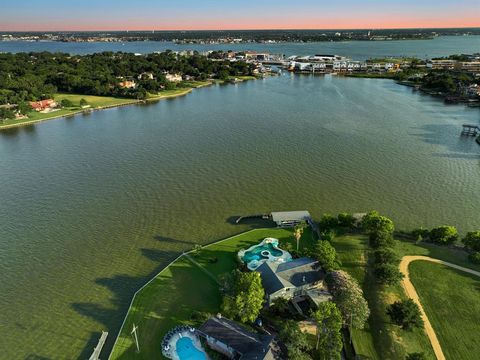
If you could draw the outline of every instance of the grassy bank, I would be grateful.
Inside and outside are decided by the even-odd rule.
[[[28,114],[28,118],[24,119],[9,119],[0,124],[0,129],[27,125],[39,122],[73,115],[94,110],[98,110],[115,107],[133,104],[142,103],[143,101],[134,99],[98,96],[75,94],[60,94],[55,94],[54,99],[59,103],[63,100],[69,100],[73,106],[46,113],[42,113],[33,111]],[[199,88],[211,85],[211,81],[193,81],[185,83],[186,87],[163,91],[157,94],[150,94],[146,101],[156,101],[185,95],[189,93],[195,88]],[[90,107],[86,108],[80,108],[80,100],[85,99]]]
[[[404,359],[408,353],[417,352],[424,352],[428,359],[435,358],[428,339],[423,330],[405,331],[391,323],[386,313],[387,306],[397,300],[407,298],[400,285],[396,286],[384,286],[377,284],[373,276],[369,259],[371,252],[368,245],[368,238],[363,235],[348,235],[337,237],[333,243],[342,262],[342,268],[356,278],[362,286],[371,311],[371,316],[367,327],[362,330],[354,330],[352,336],[355,347],[362,359]],[[424,243],[417,244],[407,241],[399,241],[395,250],[400,258],[406,255],[423,255],[444,260],[463,266],[473,268],[478,270],[479,266],[473,266],[468,261],[466,253],[459,251]],[[433,276],[431,282],[445,284],[432,299],[432,312],[436,311],[435,301],[440,297],[447,297],[454,291],[450,286],[450,281],[444,282],[445,277]],[[442,311],[450,311],[450,316],[454,316],[455,309],[451,306]],[[470,297],[475,297],[477,293],[470,288]],[[458,358],[454,356],[450,358]]]
[[[266,237],[274,237],[280,239],[280,247],[285,247],[287,242],[294,246],[295,242],[291,229],[257,229],[229,238],[225,240],[202,248],[198,253],[189,255],[193,261],[186,257],[182,257],[160,273],[145,287],[136,295],[111,354],[111,359],[158,359],[163,358],[161,352],[161,342],[164,335],[172,328],[178,325],[185,324],[195,326],[199,325],[199,321],[192,319],[192,314],[196,311],[208,312],[214,314],[219,311],[221,298],[216,281],[221,275],[229,272],[237,267],[236,255],[239,250],[257,244]],[[141,352],[137,354],[130,332],[134,323],[139,327],[139,339]],[[304,232],[300,245],[301,248],[313,246],[314,240],[310,230]]]
[[[480,304],[479,290],[480,286],[480,278],[442,265],[421,261],[415,261],[410,264],[409,270],[411,279],[419,295],[420,300],[441,344],[444,353],[447,359],[472,360],[477,359],[480,352],[480,344],[478,340],[478,325],[480,321],[480,315],[478,311]]]

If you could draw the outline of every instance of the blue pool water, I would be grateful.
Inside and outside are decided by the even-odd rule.
[[[259,245],[254,248],[251,250],[246,252],[244,255],[242,259],[245,263],[249,263],[250,261],[255,260],[268,259],[268,256],[265,256],[261,253],[266,250],[267,251],[273,256],[278,257],[282,255],[282,251],[279,250],[275,248],[278,244],[279,243],[274,244],[270,243],[267,244]]]
[[[195,347],[191,338],[187,337],[182,337],[177,341],[176,346],[176,350],[178,357],[182,360],[206,360],[207,358],[205,353],[199,350]]]

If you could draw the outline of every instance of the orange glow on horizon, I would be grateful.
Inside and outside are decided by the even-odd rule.
[[[88,25],[83,22],[65,20],[33,23],[5,22],[0,23],[0,31],[121,31],[150,30],[165,31],[170,30],[174,31],[205,30],[292,30],[300,29],[325,30],[341,29],[345,30],[366,29],[446,28],[469,28],[480,27],[480,16],[472,16],[452,19],[444,18],[414,18],[390,20],[384,17],[372,22],[362,17],[350,16],[339,19],[307,19],[303,20],[297,19],[292,20],[275,18],[268,19],[242,19],[211,21],[210,20],[186,19],[184,24],[177,21],[163,21],[159,23],[150,23],[146,21],[131,21],[127,24],[114,22],[96,21],[89,21]]]

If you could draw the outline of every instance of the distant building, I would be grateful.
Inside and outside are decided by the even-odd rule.
[[[273,360],[280,359],[277,355],[276,345],[273,336],[263,335],[251,332],[239,324],[231,320],[224,318],[220,315],[209,319],[197,330],[199,335],[204,337],[209,347],[214,350],[224,355],[230,359],[241,360]]]
[[[172,82],[181,82],[183,79],[181,74],[173,74],[167,73],[166,75],[165,73],[166,80]]]
[[[43,111],[48,109],[52,109],[57,107],[59,105],[52,99],[45,99],[47,100],[43,100],[29,103],[32,109],[38,112]]]
[[[145,72],[138,75],[138,80],[153,80],[154,78],[154,77],[153,73],[149,72]]]
[[[260,273],[267,300],[269,306],[273,304],[277,298],[284,298],[288,300],[299,301],[304,300],[308,298],[318,305],[319,303],[330,300],[331,297],[324,283],[325,273],[320,266],[318,261],[305,257],[282,263],[276,262],[265,262],[256,269]]]
[[[136,87],[136,85],[135,81],[131,80],[123,80],[119,84],[118,83],[119,87],[126,89],[131,89]]]

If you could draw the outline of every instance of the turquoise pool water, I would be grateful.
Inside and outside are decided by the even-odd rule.
[[[198,350],[193,343],[192,339],[188,337],[182,337],[177,341],[176,346],[176,351],[178,356],[180,360],[207,360],[206,354],[202,351]]]
[[[282,251],[275,248],[279,244],[277,243],[269,243],[267,244],[259,245],[252,249],[252,250],[245,252],[245,253],[242,259],[244,262],[248,264],[250,262],[254,260],[259,260],[266,259],[270,258],[266,255],[261,254],[263,251],[267,251],[273,256],[277,257],[282,256],[283,252]]]

